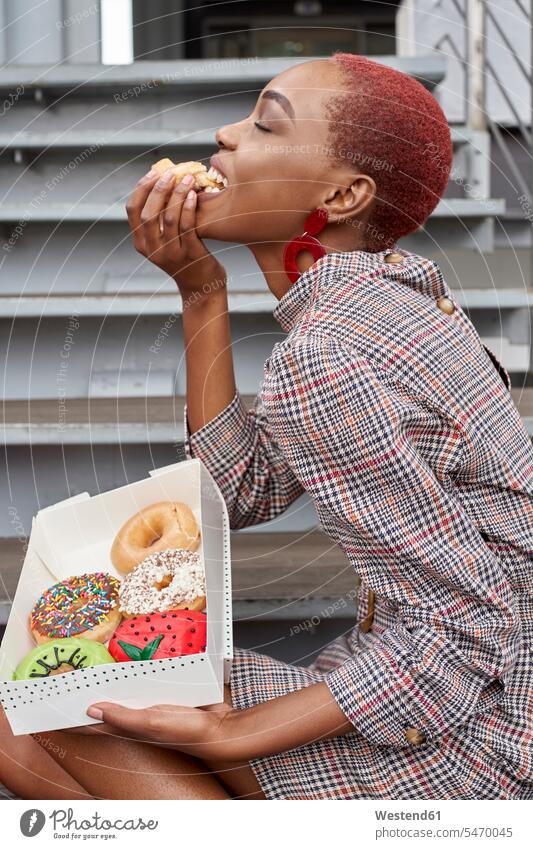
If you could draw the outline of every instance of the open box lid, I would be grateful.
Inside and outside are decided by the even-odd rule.
[[[84,493],[41,510],[33,521],[29,547],[18,584],[0,653],[0,681],[10,680],[15,666],[34,645],[28,626],[28,616],[39,595],[55,582],[83,572],[106,571],[119,577],[110,560],[110,548],[117,531],[131,515],[149,504],[164,500],[183,501],[189,505],[202,530],[200,552],[203,559],[208,585],[208,650],[210,654],[223,656],[228,675],[232,656],[231,569],[229,522],[226,505],[215,482],[201,461],[195,458],[151,471],[149,478],[94,496]]]

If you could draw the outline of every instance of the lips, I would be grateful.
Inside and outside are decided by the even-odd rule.
[[[224,169],[224,165],[222,160],[227,157],[220,157],[219,153],[214,153],[210,158],[209,162],[211,167],[215,168],[218,172],[224,176],[227,176],[226,172]]]
[[[216,182],[217,186],[206,185],[201,191],[208,193],[217,193],[228,187],[228,178],[213,166],[211,166],[206,174],[207,178]]]
[[[221,168],[219,156],[214,155],[210,160],[210,168],[205,174],[206,180],[214,181],[217,186],[206,186],[197,192],[197,197],[199,202],[203,202],[213,199],[224,192],[229,187],[229,180]]]

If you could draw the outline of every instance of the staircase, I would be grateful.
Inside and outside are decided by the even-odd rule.
[[[0,210],[0,311],[5,459],[0,499],[0,536],[4,541],[1,569],[4,580],[3,608],[6,612],[35,510],[79,492],[111,488],[145,476],[148,469],[182,459],[182,424],[185,378],[179,301],[172,282],[133,250],[123,206],[135,182],[158,159],[169,154],[174,160],[206,160],[215,149],[215,128],[248,114],[265,82],[300,59],[236,60],[223,69],[198,60],[140,62],[120,67],[87,64],[9,65],[0,71],[0,101],[7,103],[0,128],[0,176],[3,194]],[[528,280],[499,273],[494,261],[496,221],[505,213],[505,199],[489,196],[489,133],[463,125],[452,126],[456,166],[475,193],[456,180],[424,228],[401,243],[407,248],[439,260],[460,303],[467,308],[483,336],[511,372],[522,374],[530,370],[529,318],[533,295]],[[316,515],[305,496],[275,521],[235,533],[234,560],[238,572],[235,618],[324,616],[329,603],[345,596],[353,582],[344,560],[316,528]],[[250,403],[261,380],[263,363],[281,332],[271,313],[275,303],[250,253],[240,246],[213,242],[208,246],[219,255],[228,272],[237,384]],[[443,80],[447,64],[441,55],[380,58],[434,88]],[[274,578],[258,590],[259,574],[274,551],[285,570],[285,580]],[[514,395],[533,434],[532,394],[517,387]],[[328,616],[348,616],[341,604]],[[306,566],[307,582],[302,590],[302,568]]]

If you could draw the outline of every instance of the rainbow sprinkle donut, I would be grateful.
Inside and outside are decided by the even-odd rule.
[[[30,630],[36,642],[40,644],[59,638],[75,637],[105,642],[110,638],[121,619],[118,603],[119,580],[104,572],[97,572],[72,577],[56,584],[45,591],[38,600],[30,615]]]

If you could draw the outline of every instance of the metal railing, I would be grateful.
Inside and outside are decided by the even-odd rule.
[[[496,147],[503,165],[502,174],[516,198],[526,221],[532,225],[529,229],[529,267],[530,285],[533,285],[533,76],[531,67],[533,60],[533,2],[526,3],[521,0],[509,0],[531,35],[531,61],[528,65],[505,30],[498,17],[499,7],[491,0],[449,0],[463,23],[464,44],[459,44],[450,33],[443,34],[433,46],[437,50],[451,53],[463,69],[463,95],[466,106],[465,123],[470,130],[489,131],[492,144]],[[529,126],[513,97],[501,69],[490,58],[487,39],[487,21],[498,35],[505,50],[510,64],[504,71],[507,80],[511,71],[525,82],[530,95],[529,108]],[[491,80],[512,116],[512,126],[507,127],[493,117],[487,102],[487,82]],[[510,140],[525,153],[525,164],[521,166],[512,153]]]

